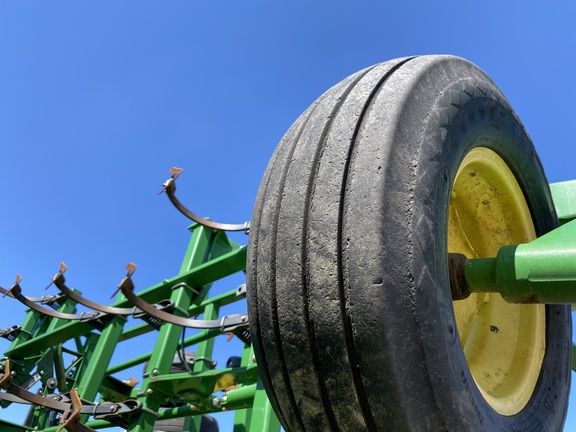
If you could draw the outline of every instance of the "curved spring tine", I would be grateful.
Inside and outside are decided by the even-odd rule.
[[[37,303],[43,303],[57,300],[59,296],[50,295],[49,296],[35,297],[27,297],[28,301],[34,302]],[[2,294],[2,298],[7,296],[12,298],[16,298],[12,293],[12,288],[8,290],[4,289],[5,288],[0,287],[0,294]],[[22,279],[20,275],[17,275],[16,282],[17,285]]]
[[[48,296],[36,297],[27,297],[28,300],[35,303],[44,303],[54,301],[59,299],[63,297],[59,296],[53,295],[46,295]],[[7,297],[5,296],[16,299],[10,291],[0,287],[0,294],[2,294],[2,297]]]
[[[5,295],[8,295],[16,299],[30,308],[45,315],[56,318],[70,320],[91,321],[102,317],[107,314],[100,312],[85,312],[81,314],[71,314],[58,312],[51,309],[40,306],[30,299],[22,294],[22,290],[19,284],[21,278],[18,278],[16,283],[7,291]]]
[[[16,385],[12,384],[6,391],[11,394],[29,403],[51,409],[57,411],[64,412],[72,409],[70,404],[53,399],[44,397],[28,391]]]
[[[0,374],[0,385],[7,392],[23,401],[22,403],[28,403],[43,406],[54,410],[61,411],[69,409],[71,405],[44,397],[28,391],[12,383],[12,377],[10,367],[10,360],[6,359]]]
[[[5,288],[0,287],[0,293],[2,294],[2,298],[7,297],[15,298],[13,294],[8,290],[4,289]],[[31,299],[30,299],[31,301],[33,300]]]
[[[65,295],[78,303],[97,311],[99,311],[107,314],[122,315],[132,315],[141,312],[138,308],[121,308],[103,305],[92,301],[81,296],[66,286],[65,281],[64,272],[67,268],[64,263],[61,263],[60,268],[61,270],[58,274],[54,276],[52,283]]]
[[[24,404],[33,405],[32,402],[22,399],[10,393],[2,392],[0,392],[0,400],[3,400],[12,403]]]
[[[104,418],[108,415],[113,414],[121,414],[121,406],[127,406],[129,412],[131,407],[138,408],[139,402],[131,400],[126,401],[121,404],[111,404],[107,411],[97,410],[105,404],[98,404],[85,406],[84,407],[76,389],[72,389],[68,395],[64,394],[59,395],[55,394],[44,396],[34,393],[12,383],[11,378],[7,380],[7,376],[11,377],[10,368],[10,360],[6,358],[4,365],[0,365],[0,381],[7,385],[2,387],[7,392],[0,392],[0,399],[12,403],[26,404],[44,407],[62,413],[60,420],[61,427],[58,428],[56,432],[65,429],[70,432],[95,432],[92,428],[80,423],[80,414],[86,414],[91,416]]]
[[[174,167],[170,171],[172,177],[165,182],[163,190],[159,193],[165,192],[174,206],[184,215],[193,221],[199,224],[216,230],[227,231],[243,231],[248,233],[250,225],[250,221],[243,224],[230,224],[218,223],[201,217],[187,209],[176,197],[175,194],[176,187],[175,182],[176,178],[181,174],[182,169]]]
[[[0,388],[7,390],[12,384],[13,378],[10,367],[10,360],[6,357],[4,365],[0,365]]]
[[[24,403],[40,406],[64,413],[62,417],[64,423],[55,431],[58,432],[65,428],[71,432],[95,432],[93,429],[79,423],[82,404],[75,388],[70,392],[72,404],[41,396],[30,392],[18,386],[11,384],[6,393],[0,393],[0,399],[13,402]],[[11,394],[15,398],[10,398]]]
[[[1,288],[1,291],[3,295],[3,298],[7,296],[14,298],[15,298],[14,293],[13,295],[12,291],[16,285],[17,285],[21,282],[22,278],[20,274],[19,273],[16,277],[16,279],[15,284],[8,290],[3,289],[5,288]]]
[[[129,273],[120,283],[119,288],[129,301],[146,313],[154,317],[166,322],[184,327],[200,329],[212,329],[221,328],[221,320],[195,320],[181,317],[159,310],[139,297],[134,292],[134,285],[131,278],[133,272],[129,268]]]

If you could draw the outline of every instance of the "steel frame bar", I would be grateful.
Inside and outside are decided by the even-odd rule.
[[[561,225],[548,233],[526,244],[503,246],[495,258],[486,258],[467,259],[452,253],[450,257],[451,271],[451,282],[455,299],[459,299],[473,293],[491,292],[500,293],[507,302],[526,304],[534,303],[547,304],[576,304],[576,180],[551,185],[555,206]]]
[[[559,221],[562,224],[566,223],[576,218],[576,180],[554,183],[550,184],[550,187]]]
[[[512,303],[530,304],[534,303],[551,304],[576,304],[576,220],[573,220],[529,243],[502,247],[495,258],[486,258],[470,259],[464,271],[468,292],[499,292],[506,301]]]

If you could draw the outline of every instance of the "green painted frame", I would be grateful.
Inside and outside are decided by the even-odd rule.
[[[76,387],[81,398],[95,403],[109,400],[136,399],[144,408],[127,419],[129,432],[152,432],[156,420],[190,416],[188,432],[199,432],[202,415],[235,410],[234,431],[251,432],[276,432],[280,430],[280,424],[271,407],[259,377],[251,345],[246,344],[238,355],[241,359],[240,366],[212,369],[203,361],[198,361],[190,372],[171,374],[170,370],[176,350],[193,346],[198,358],[212,358],[216,337],[222,335],[221,329],[202,330],[182,341],[182,327],[165,323],[157,330],[145,323],[126,328],[127,318],[123,316],[110,316],[101,330],[95,329],[90,323],[57,319],[29,310],[20,331],[5,354],[16,373],[14,384],[22,384],[33,376],[40,377],[43,395]],[[232,303],[244,301],[244,296],[239,296],[236,289],[214,296],[209,295],[212,283],[228,276],[245,270],[247,248],[230,240],[224,232],[196,224],[190,227],[192,236],[182,264],[178,274],[142,291],[138,295],[151,304],[167,298],[190,316],[201,316],[207,320],[218,319],[220,309]],[[48,432],[56,431],[59,426],[52,426],[55,415],[43,407],[32,407],[23,425],[0,420],[1,430],[19,432],[32,428],[37,431]],[[155,343],[151,352],[117,364],[111,364],[114,352],[122,342],[142,336],[156,331]],[[146,367],[142,382],[133,388],[114,376],[138,364]],[[87,426],[96,430],[117,426],[104,419],[90,420],[85,414],[80,421]],[[75,303],[69,298],[59,305],[58,311],[71,313],[75,308]],[[120,307],[131,307],[125,297],[121,295],[111,306]],[[178,395],[181,406],[166,407],[166,403]],[[72,354],[76,359],[70,364],[65,364],[63,353]],[[223,391],[222,380],[234,384]],[[9,408],[11,403],[1,402],[3,408]],[[76,345],[75,351],[68,348],[72,342]],[[55,388],[54,382],[58,377],[60,381]],[[195,289],[189,291],[183,283]]]

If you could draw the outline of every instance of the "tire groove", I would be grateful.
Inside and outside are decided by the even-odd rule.
[[[358,362],[352,329],[352,319],[349,312],[350,308],[349,296],[348,292],[349,290],[344,271],[344,258],[343,229],[346,210],[346,194],[348,187],[348,182],[351,175],[350,169],[352,160],[356,149],[357,139],[365,117],[371,105],[374,98],[381,89],[387,80],[401,67],[414,58],[413,56],[396,65],[386,73],[374,88],[368,98],[363,108],[357,123],[352,137],[347,159],[345,164],[344,175],[342,183],[338,223],[338,231],[337,235],[338,253],[337,259],[338,265],[338,288],[340,296],[340,310],[343,322],[344,333],[344,337],[347,349],[346,355],[348,356],[354,388],[356,392],[364,419],[368,430],[377,432],[378,428],[372,414],[362,380],[361,373],[357,367]]]
[[[309,112],[296,136],[292,141],[292,146],[288,153],[281,177],[278,189],[278,196],[275,208],[272,224],[271,239],[270,262],[276,262],[277,256],[277,246],[278,224],[284,189],[288,172],[293,155],[308,122],[318,104],[315,104]],[[272,319],[273,323],[274,339],[277,343],[276,350],[282,366],[281,375],[286,389],[291,389],[290,377],[283,353],[282,341],[279,321],[278,316],[277,289],[276,282],[277,278],[276,265],[271,266],[271,280],[274,286],[270,289],[272,304]],[[292,391],[286,391],[292,407],[292,411],[296,417],[296,420],[302,431],[306,431],[300,409]]]
[[[279,419],[284,426],[288,424],[280,405],[278,403],[278,398],[272,382],[270,371],[266,357],[259,321],[260,312],[257,299],[249,305],[254,312],[250,318],[252,327],[257,340],[257,344],[261,347],[259,359],[260,363],[259,368],[260,373],[265,375],[264,380],[268,384],[266,390],[273,394],[269,399]],[[269,190],[272,173],[280,161],[279,154],[283,153],[280,146],[290,144],[288,137],[292,137],[289,130],[284,140],[279,146],[272,156],[272,160],[267,167],[264,191],[256,205],[255,209],[256,217],[252,217],[254,226],[260,226],[260,223]],[[254,296],[257,297],[258,277],[258,262],[255,255],[253,259],[251,274],[253,278],[251,289],[255,292]],[[300,117],[306,117],[306,121],[302,121],[300,125],[294,124],[295,133],[297,136],[301,135],[305,125],[315,105],[313,105]],[[256,254],[259,248],[259,230],[254,230],[250,235],[251,250]]]
[[[314,194],[319,165],[318,163],[324,150],[326,140],[337,114],[340,110],[346,99],[357,83],[376,67],[376,65],[365,70],[365,72],[353,81],[340,96],[337,102],[333,108],[319,138],[318,143],[312,162],[312,167],[307,184],[304,209],[303,220],[301,260],[305,264],[302,268],[302,273],[301,277],[303,300],[303,313],[306,323],[311,323],[310,316],[309,273],[308,262],[307,258],[309,251],[309,216]],[[329,403],[329,397],[325,382],[322,376],[318,348],[314,334],[312,325],[307,325],[306,330],[306,334],[312,355],[312,364],[318,381],[318,385],[323,408],[330,426],[335,431],[340,431],[340,427],[336,424],[333,410]]]
[[[250,317],[251,331],[255,340],[254,342],[261,347],[259,351],[260,352],[259,361],[261,363],[258,368],[261,375],[264,375],[264,380],[268,385],[267,391],[272,393],[272,397],[269,399],[274,408],[282,424],[286,424],[285,418],[277,403],[277,397],[274,388],[270,385],[271,379],[265,353],[264,352],[262,335],[260,331],[258,301],[252,301],[250,307],[253,311]],[[263,204],[267,195],[271,176],[269,172],[273,171],[278,161],[278,152],[274,152],[273,160],[270,164],[270,170],[266,172],[267,176],[264,188],[263,199],[258,203],[259,207],[255,209],[256,217],[252,217],[255,226],[259,226],[262,218],[263,208]],[[254,293],[253,295],[257,297],[257,286],[258,270],[257,259],[254,257],[251,274],[253,279],[250,288]],[[259,230],[256,230],[249,238],[252,250],[257,251],[259,243]],[[247,262],[251,262],[251,257],[249,257]]]

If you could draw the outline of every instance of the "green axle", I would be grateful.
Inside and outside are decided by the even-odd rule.
[[[561,226],[529,243],[518,245],[510,245],[502,247],[495,258],[485,258],[467,259],[459,254],[450,254],[451,280],[453,299],[464,299],[471,293],[484,293],[499,292],[508,303],[535,304],[576,304],[576,211],[573,197],[576,193],[576,181],[551,184]]]

